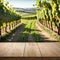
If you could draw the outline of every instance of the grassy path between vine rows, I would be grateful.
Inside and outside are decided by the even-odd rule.
[[[21,24],[22,23],[16,30],[17,31],[13,31],[15,32],[13,33],[8,37],[4,40],[6,42],[54,42],[49,39],[52,37],[48,37],[48,40],[47,37],[42,36],[45,35],[47,34],[44,34],[42,35],[42,33],[45,33],[40,30],[42,29],[37,28],[36,24],[36,20],[21,20]],[[2,41],[3,43],[3,39]],[[55,40],[54,39],[54,41],[55,41]]]

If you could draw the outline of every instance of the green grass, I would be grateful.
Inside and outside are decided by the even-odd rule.
[[[34,38],[33,40],[36,42],[40,42],[44,40],[40,37],[40,34],[36,29],[35,25],[36,21],[33,21],[31,29],[35,30],[31,32],[33,33],[32,34]]]
[[[28,21],[23,20],[22,22],[24,22],[24,24],[27,24],[25,27],[24,31],[22,32],[20,37],[19,40],[23,42],[27,42],[28,40],[28,30],[27,32],[28,24],[27,25]]]
[[[28,36],[31,30],[31,26],[32,20],[27,21],[29,20],[22,20],[23,23],[26,24],[24,31],[22,32],[20,37],[20,41],[22,41],[25,42],[23,41],[28,42]]]
[[[22,41],[28,41],[28,36],[30,32],[33,37],[33,39],[35,42],[39,42],[44,40],[40,37],[40,35],[38,31],[37,31],[35,26],[36,20],[22,20],[23,23],[26,24],[24,32],[22,33],[20,38],[21,38]]]

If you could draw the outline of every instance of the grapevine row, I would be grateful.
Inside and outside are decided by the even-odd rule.
[[[10,31],[16,27],[20,22],[21,17],[20,14],[13,9],[11,9],[13,8],[8,6],[9,2],[4,3],[4,0],[0,0],[0,37],[4,34]]]
[[[60,4],[60,0],[36,0],[36,4],[34,5],[36,5],[38,10],[37,11],[37,18],[40,22],[41,23],[48,28],[58,33],[59,36],[60,34],[60,9],[59,11],[60,7],[59,8]]]

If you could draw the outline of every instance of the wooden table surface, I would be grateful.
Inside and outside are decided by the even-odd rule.
[[[21,43],[23,42],[19,43],[15,42],[16,43],[11,42],[13,43],[0,43],[0,57],[60,57],[60,42],[42,42],[38,43],[37,41],[37,43],[33,42],[34,43],[28,42],[30,43],[25,42],[27,43]]]

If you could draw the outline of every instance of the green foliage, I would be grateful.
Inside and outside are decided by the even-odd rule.
[[[36,0],[36,3],[37,5],[36,6],[39,8],[40,7],[41,9],[40,12],[38,11],[37,14],[41,15],[40,14],[43,14],[43,19],[45,18],[46,15],[46,18],[52,16],[51,18],[54,18],[57,17],[57,16],[60,15],[58,8],[59,9],[59,5],[58,2],[59,0],[49,0],[49,1],[48,0],[42,0],[42,1],[41,0]],[[38,17],[41,18],[42,16]],[[51,11],[50,13],[49,11]],[[40,6],[40,5],[42,5]],[[59,14],[57,15],[57,14]],[[40,14],[39,13],[40,13]],[[46,19],[45,20],[46,20]]]
[[[19,13],[18,13],[10,7],[8,6],[9,2],[6,2],[4,5],[4,0],[0,0],[0,20],[2,23],[6,22],[10,22],[14,20],[19,20],[21,17]]]
[[[5,5],[8,6],[9,2],[6,2]]]
[[[38,20],[42,20],[47,22],[47,21],[51,23],[50,25],[52,30],[52,25],[53,27],[52,23],[54,22],[56,27],[57,27],[58,31],[60,31],[59,29],[60,29],[59,27],[58,29],[59,25],[58,25],[60,22],[60,10],[59,12],[60,6],[59,8],[60,4],[59,5],[60,1],[58,0],[41,0],[43,1],[39,0],[36,0],[36,2],[37,6],[36,4],[37,8],[40,8],[42,10],[37,10],[37,16]],[[41,5],[40,6],[40,4],[41,4]],[[46,24],[47,24],[47,23],[46,22]]]
[[[60,0],[58,0],[58,4],[60,5]]]
[[[0,3],[3,3],[4,1],[5,0],[0,0]]]
[[[36,4],[38,8],[41,6],[41,0],[36,0]]]
[[[57,0],[52,0],[48,1],[46,0],[42,0],[41,5],[43,6],[39,8],[41,8],[41,12],[43,12],[43,15],[46,15],[46,18],[48,17],[52,17],[50,19],[54,18],[57,19],[56,17],[59,17],[60,19],[59,14],[60,16],[59,9],[59,5]],[[38,2],[39,2],[39,1],[38,0]],[[38,4],[38,3],[37,2],[37,4]],[[42,11],[42,10],[43,10],[44,11]],[[39,12],[38,13],[39,15]],[[43,18],[44,18],[44,17],[43,16]],[[59,19],[58,18],[58,20],[59,20]],[[46,19],[45,19],[45,20],[46,20]]]

